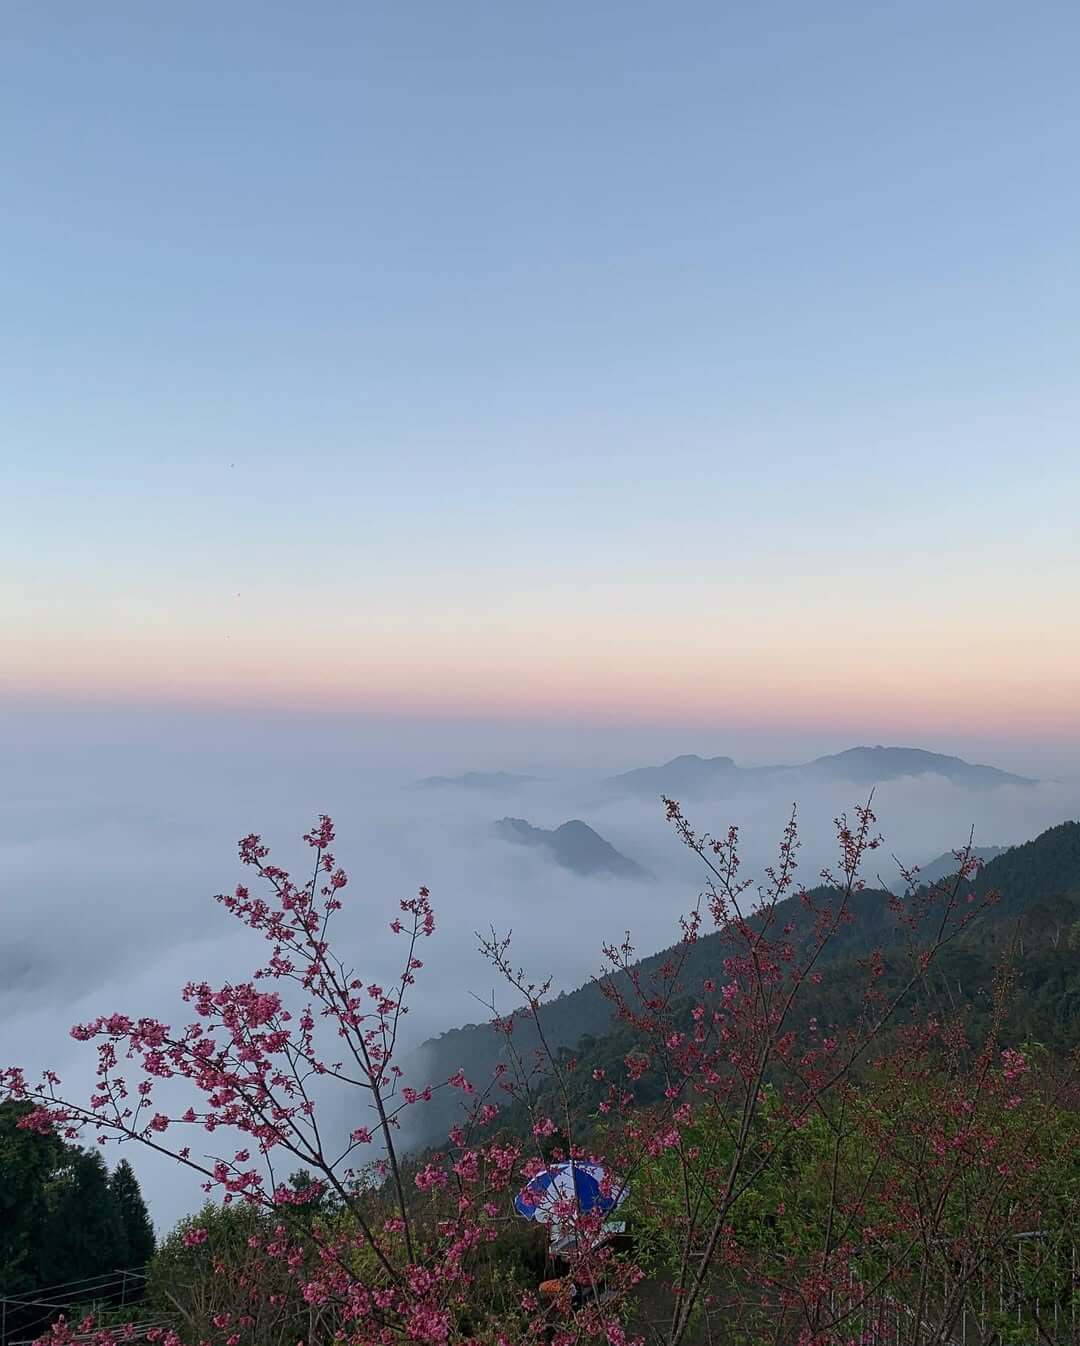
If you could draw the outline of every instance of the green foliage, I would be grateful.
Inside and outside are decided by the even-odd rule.
[[[66,1143],[56,1136],[19,1128],[19,1120],[33,1110],[32,1104],[10,1101],[0,1104],[0,1294],[31,1297],[39,1288],[100,1277],[145,1264],[153,1252],[154,1235],[135,1174],[125,1161],[110,1175],[100,1151],[88,1151]],[[49,1312],[27,1307],[8,1309],[7,1335],[15,1339],[44,1329]],[[140,1294],[137,1280],[116,1292],[126,1300]]]
[[[969,886],[978,896],[993,890],[1000,891],[1002,899],[997,911],[997,923],[1016,919],[1030,906],[1042,899],[1080,891],[1080,822],[1068,821],[1049,829],[1031,841],[1014,847],[984,866]]]
[[[68,1147],[60,1166],[53,1171],[46,1188],[46,1211],[44,1221],[38,1232],[37,1272],[39,1283],[47,1285],[110,1272],[127,1266],[128,1248],[122,1213],[110,1191],[108,1170],[101,1154]]]
[[[48,1182],[63,1161],[65,1148],[55,1136],[42,1136],[18,1128],[18,1121],[32,1110],[31,1104],[8,1101],[0,1104],[0,1287],[4,1294],[15,1295],[32,1289],[40,1282],[37,1259],[41,1232],[48,1218]]]
[[[298,1282],[281,1259],[267,1258],[261,1249],[272,1237],[276,1221],[263,1208],[242,1202],[223,1206],[208,1201],[198,1213],[181,1221],[161,1244],[150,1264],[147,1286],[147,1301],[151,1311],[169,1313],[183,1329],[182,1335],[191,1340],[207,1340],[215,1336],[214,1318],[226,1315],[243,1346],[292,1346],[298,1339],[313,1340],[318,1316],[303,1302]],[[193,1244],[184,1241],[195,1230],[205,1231],[205,1241]]]
[[[199,1212],[181,1221],[161,1243],[151,1263],[147,1288],[148,1309],[171,1315],[193,1341],[215,1338],[214,1320],[226,1317],[241,1346],[293,1346],[297,1340],[331,1340],[336,1326],[332,1310],[313,1309],[304,1301],[300,1288],[304,1276],[292,1274],[281,1258],[268,1258],[262,1249],[275,1239],[275,1228],[283,1223],[308,1246],[312,1273],[318,1264],[315,1241],[332,1242],[344,1233],[355,1233],[354,1216],[337,1203],[283,1208],[273,1212],[242,1202],[226,1205],[207,1202]],[[457,1332],[467,1337],[493,1321],[515,1321],[524,1290],[534,1290],[547,1269],[547,1238],[545,1230],[509,1217],[495,1244],[485,1244],[476,1249],[469,1264],[475,1293],[458,1310]],[[350,1244],[344,1255],[352,1276],[371,1289],[385,1283],[385,1274],[369,1247]],[[422,1231],[425,1223],[447,1216],[449,1196],[432,1193],[418,1199],[412,1213],[414,1231]],[[383,1205],[387,1193],[371,1190],[365,1215],[380,1222],[390,1213]],[[291,1179],[291,1185],[301,1190],[310,1179],[301,1172]],[[195,1230],[206,1232],[203,1242],[188,1241]]]
[[[149,1267],[147,1300],[156,1307],[167,1306],[169,1289],[194,1278],[217,1257],[237,1259],[247,1247],[250,1238],[263,1235],[267,1227],[267,1217],[259,1207],[240,1202],[226,1207],[207,1200],[198,1212],[182,1219],[160,1243]],[[184,1241],[194,1230],[206,1230],[207,1237],[204,1243],[190,1245]]]
[[[853,1269],[861,1284],[872,1285],[888,1274],[894,1285],[917,1284],[926,1273],[943,1298],[950,1270],[939,1249],[967,1247],[965,1256],[979,1260],[972,1293],[978,1298],[985,1286],[988,1306],[984,1326],[995,1326],[1002,1345],[1036,1340],[1035,1313],[1064,1322],[1080,1304],[1080,1288],[1072,1284],[1076,1212],[1080,1207],[1080,1113],[1047,1101],[1037,1090],[1015,1106],[991,1106],[980,1118],[1002,1162],[1025,1164],[1025,1208],[1038,1232],[1017,1239],[1013,1205],[993,1207],[985,1168],[947,1161],[937,1168],[927,1160],[925,1119],[940,1115],[945,1082],[928,1079],[921,1085],[867,1082],[845,1093],[841,1107],[821,1110],[793,1133],[770,1099],[759,1115],[750,1144],[755,1157],[772,1150],[772,1158],[731,1209],[728,1224],[733,1241],[760,1271],[772,1265],[814,1265],[825,1247],[845,1242],[855,1250]],[[734,1147],[717,1109],[701,1111],[695,1123],[681,1128],[680,1150],[668,1149],[642,1163],[625,1210],[634,1227],[637,1258],[653,1280],[679,1280],[682,1274],[678,1228],[688,1202],[716,1200],[705,1175],[723,1171]],[[896,1222],[896,1212],[905,1209],[918,1213],[910,1222]],[[1036,1062],[1046,1054],[1026,1043],[1026,1056]],[[927,1244],[911,1231],[932,1226]]]
[[[1001,897],[962,938],[941,951],[931,973],[908,1001],[905,1016],[965,1008],[971,1035],[977,1039],[988,1025],[999,964],[1011,948],[1017,990],[1003,1031],[1012,1040],[1035,1039],[1058,1053],[1080,1045],[1080,823],[1066,822],[992,859],[962,887],[979,898],[993,891]],[[854,898],[854,920],[838,930],[817,964],[824,975],[821,986],[805,987],[791,1025],[799,1029],[813,1015],[824,1025],[849,1023],[858,1009],[863,979],[857,962],[879,946],[885,953],[886,977],[881,989],[894,991],[910,971],[904,936],[889,907],[891,893],[869,888]],[[578,1058],[583,1077],[598,1068],[622,1074],[622,1061],[635,1042],[632,1034],[611,1018],[611,1005],[594,983],[544,1004],[539,1014],[548,1043]],[[488,1025],[472,1025],[449,1032],[428,1045],[427,1067],[432,1079],[460,1068],[480,1087],[490,1078],[505,1049],[501,1035]],[[706,978],[727,979],[722,965],[728,952],[719,933],[702,936],[687,956],[681,980],[688,994]],[[426,1139],[438,1144],[453,1119],[450,1109],[461,1106],[453,1091],[441,1091],[425,1109]],[[538,1041],[534,1026],[526,1019],[515,1026],[515,1047],[526,1060]],[[663,1081],[647,1073],[634,1087],[638,1102],[649,1103],[662,1097]],[[640,960],[636,969],[647,984],[673,952],[672,948]],[[777,906],[777,925],[804,920],[798,897],[789,897]],[[517,1130],[525,1120],[511,1109],[506,1122]]]
[[[135,1175],[125,1162],[111,1178],[101,1154],[63,1143],[56,1137],[18,1128],[18,1121],[32,1109],[27,1103],[8,1102],[0,1105],[0,1280],[6,1294],[18,1294],[45,1285],[102,1275],[145,1261],[153,1245],[153,1234]]]
[[[155,1238],[152,1224],[134,1172],[126,1160],[122,1160],[109,1178],[109,1187],[114,1203],[119,1211],[126,1240],[126,1253],[125,1266],[136,1267],[147,1264],[155,1252]]]

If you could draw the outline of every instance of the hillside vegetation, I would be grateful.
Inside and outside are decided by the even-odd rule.
[[[1070,820],[991,860],[963,884],[977,899],[994,892],[1000,896],[972,930],[941,952],[933,977],[912,1005],[912,1014],[926,1010],[928,997],[950,1008],[966,1006],[976,1030],[989,1012],[997,966],[1012,945],[1016,979],[1009,1032],[1061,1051],[1080,1042],[1080,824]],[[824,986],[807,991],[800,1013],[830,1022],[841,1022],[854,1009],[843,988],[857,986],[857,961],[880,945],[898,966],[904,955],[903,933],[890,912],[890,892],[869,888],[856,896],[857,918],[839,931],[822,957],[838,965]],[[538,1014],[543,1033],[552,1048],[573,1050],[585,1065],[609,1064],[629,1051],[633,1035],[613,1026],[611,1005],[596,981],[544,1003]],[[461,1069],[477,1083],[489,1079],[505,1055],[505,1039],[489,1024],[470,1024],[450,1031],[424,1045],[424,1070],[433,1078]],[[700,937],[683,966],[683,980],[688,986],[710,977],[722,979],[726,948],[720,932]],[[437,1095],[425,1109],[420,1140],[436,1142],[444,1135],[461,1103],[446,1095]],[[636,971],[646,980],[656,975],[674,951],[674,946],[637,961]],[[516,1028],[516,1048],[524,1053],[538,1045],[537,1030],[525,1020]],[[799,897],[791,896],[778,905],[781,920],[799,911]],[[843,976],[845,962],[851,962],[851,978]]]

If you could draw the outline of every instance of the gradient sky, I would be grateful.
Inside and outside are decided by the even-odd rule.
[[[1073,3],[597,4],[105,3],[11,1],[0,18],[0,698],[548,718],[819,726],[1080,739],[1080,10]]]

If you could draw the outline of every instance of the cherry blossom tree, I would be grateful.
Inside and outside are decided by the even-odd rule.
[[[1001,1039],[1002,1007],[984,1043],[968,1043],[959,1019],[934,1012],[926,995],[937,959],[993,899],[969,900],[970,851],[960,851],[955,881],[886,898],[867,889],[861,871],[880,843],[869,805],[838,821],[839,867],[811,891],[795,885],[799,839],[793,814],[760,887],[741,877],[737,832],[699,836],[672,800],[667,816],[705,868],[705,890],[681,922],[679,942],[656,974],[644,976],[629,938],[607,945],[601,985],[629,1047],[616,1070],[581,1067],[545,1038],[543,1003],[549,989],[514,964],[509,937],[491,933],[481,947],[520,1002],[510,1015],[492,1015],[505,1041],[504,1061],[491,1080],[470,1082],[461,1071],[419,1087],[406,1085],[399,1060],[403,1020],[436,921],[427,888],[402,901],[389,927],[404,945],[399,974],[390,986],[371,981],[345,961],[332,935],[348,882],[333,856],[334,826],[325,815],[304,838],[313,855],[307,878],[295,882],[255,834],[240,841],[240,860],[254,877],[217,901],[270,947],[249,979],[217,986],[195,980],[182,989],[188,1020],[178,1025],[116,1013],[73,1027],[72,1036],[96,1049],[96,1084],[80,1103],[50,1070],[33,1080],[17,1066],[0,1070],[0,1095],[33,1104],[20,1125],[32,1131],[146,1146],[199,1173],[208,1195],[259,1213],[240,1258],[214,1255],[213,1271],[234,1287],[210,1314],[153,1332],[167,1345],[255,1346],[268,1331],[350,1343],[604,1343],[766,1340],[812,1344],[871,1341],[891,1312],[891,1341],[944,1342],[1012,1236],[1039,1213],[1033,1162],[1040,1086],[1029,1054]],[[559,1292],[545,1300],[504,1272],[513,1239],[523,1232],[511,1215],[511,1197],[546,1164],[559,1159],[595,1163],[634,1198],[640,1237],[628,1246],[605,1237],[603,1215],[566,1200],[554,1214],[572,1234]],[[832,956],[854,924],[888,918],[903,940],[842,965],[845,1022],[821,1023],[809,1009],[839,965]],[[462,1115],[439,1150],[416,1157],[401,1152],[401,1118],[445,1089],[461,1095]],[[52,1330],[54,1346],[82,1337],[110,1346],[125,1333],[59,1321]],[[723,945],[722,976],[696,977],[701,940],[710,930]],[[334,1090],[353,1100],[346,1135],[326,1121]],[[183,1228],[183,1248],[209,1251],[209,1230],[195,1218]],[[515,1026],[529,1021],[539,1050],[518,1049]]]

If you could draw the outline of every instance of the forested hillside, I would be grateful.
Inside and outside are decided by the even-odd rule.
[[[932,979],[912,1003],[913,1012],[932,995],[951,1007],[966,1005],[976,1027],[989,1011],[996,969],[1009,944],[1013,945],[1016,981],[1009,1031],[1059,1050],[1080,1043],[1080,822],[1065,822],[991,860],[963,884],[977,898],[996,891],[999,900],[954,944],[942,951]],[[857,960],[880,946],[889,954],[890,976],[900,976],[903,959],[903,932],[891,913],[889,892],[868,888],[856,897],[857,919],[839,930],[824,955],[834,965],[827,979],[804,998],[800,1014],[818,1016],[824,1022],[843,1021],[852,1010]],[[539,1014],[544,1033],[552,1048],[575,1048],[585,1065],[622,1057],[631,1041],[623,1029],[612,1032],[611,1005],[595,982],[545,1003]],[[426,1044],[421,1063],[429,1078],[441,1078],[461,1068],[478,1086],[489,1079],[505,1052],[504,1039],[487,1023],[452,1030]],[[723,978],[724,943],[718,933],[702,936],[688,956],[682,975],[687,985],[709,977]],[[440,1140],[461,1103],[446,1093],[436,1095],[423,1111],[423,1142]],[[536,1045],[536,1029],[526,1020],[515,1028],[515,1047],[525,1053]],[[637,971],[648,980],[673,952],[669,948],[639,961]],[[788,897],[777,910],[781,922],[800,912],[799,897]],[[844,974],[846,961],[851,961],[851,976]]]

